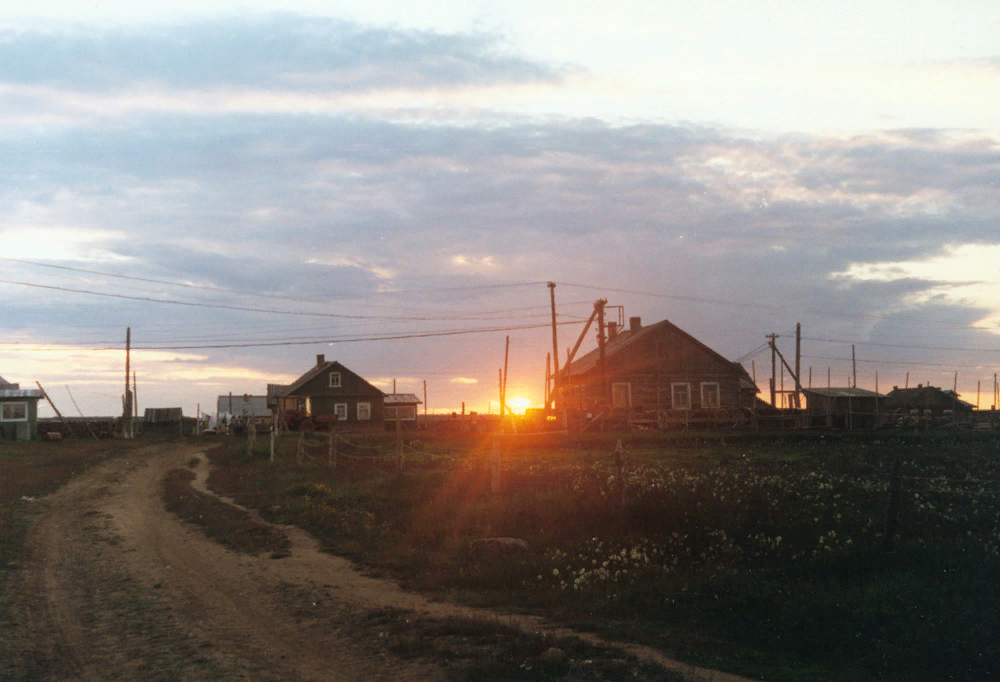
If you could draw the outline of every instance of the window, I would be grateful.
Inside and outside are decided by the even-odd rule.
[[[0,404],[0,421],[27,421],[27,402],[10,402]]]
[[[691,389],[689,383],[675,382],[671,384],[672,402],[672,409],[689,410],[691,406]]]
[[[718,409],[720,406],[720,391],[718,382],[703,382],[700,387],[701,391],[701,407],[707,409]]]
[[[341,372],[331,372],[329,375],[329,388],[341,388]]]
[[[361,421],[371,420],[371,402],[359,402],[357,405],[357,419]]]
[[[346,403],[336,403],[334,409],[334,413],[338,421],[346,421],[348,417],[348,408]]]
[[[612,383],[612,404],[614,409],[626,409],[631,407],[631,385],[628,383]]]

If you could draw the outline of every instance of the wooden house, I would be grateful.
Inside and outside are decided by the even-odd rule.
[[[914,410],[921,414],[941,415],[949,411],[954,414],[969,414],[974,410],[974,406],[970,403],[959,399],[954,391],[921,384],[914,388],[905,388],[901,389],[896,385],[885,397],[884,406],[887,411],[899,413],[910,413]]]
[[[806,388],[802,390],[806,398],[806,415],[809,426],[831,428],[854,429],[874,428],[880,424],[879,411],[884,412],[884,397],[873,391],[852,387],[847,388],[832,387],[828,388]]]
[[[586,417],[660,427],[699,424],[706,426],[743,423],[750,414],[758,389],[743,366],[727,359],[667,320],[643,327],[640,317],[631,317],[628,329],[619,330],[614,323],[609,324],[602,365],[600,347],[573,361],[569,368],[560,373],[564,406]]]
[[[382,391],[337,361],[327,361],[321,353],[316,359],[316,364],[285,389],[278,398],[279,419],[289,424],[292,416],[300,418],[313,427],[333,423],[357,426],[382,426],[384,422],[384,395]]]
[[[37,405],[39,400],[45,396],[41,390],[33,389],[21,389],[18,383],[9,383],[0,376],[0,440],[31,440],[37,438],[38,434],[37,425]]]

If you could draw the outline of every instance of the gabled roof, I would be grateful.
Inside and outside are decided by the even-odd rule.
[[[324,372],[333,369],[335,367],[359,377],[376,391],[382,394],[382,391],[360,376],[337,361],[328,361],[314,366],[295,381],[284,389],[280,394],[282,396],[289,396],[303,386]]]
[[[0,375],[0,389],[15,389],[19,388],[19,384],[16,384],[8,382]]]
[[[741,364],[729,360],[697,339],[667,320],[663,320],[651,325],[644,326],[637,330],[625,329],[618,331],[615,338],[605,342],[605,357],[609,358],[623,351],[647,336],[659,332],[669,331],[679,334],[704,351],[717,359],[725,365],[730,366],[741,375],[741,379],[745,379],[744,388],[759,390],[754,384],[746,370]],[[575,375],[583,374],[597,367],[600,355],[599,347],[572,362],[570,366],[570,374]]]
[[[397,405],[423,404],[422,402],[416,395],[411,393],[405,394],[386,394],[384,397],[384,404],[388,406]]]
[[[806,388],[802,389],[803,393],[820,397],[841,398],[870,398],[883,397],[881,394],[865,389],[853,387],[831,387],[829,388]]]

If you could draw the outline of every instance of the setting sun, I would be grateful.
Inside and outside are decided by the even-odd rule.
[[[532,401],[526,398],[513,398],[507,401],[507,407],[515,414],[523,415],[526,409],[532,405]]]

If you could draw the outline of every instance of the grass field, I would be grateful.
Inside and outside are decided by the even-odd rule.
[[[472,438],[407,437],[403,477],[397,477],[392,439],[354,436],[339,444],[336,470],[327,467],[327,446],[318,435],[308,442],[303,464],[296,464],[294,440],[280,441],[276,463],[269,464],[263,439],[249,458],[243,441],[217,450],[210,485],[258,509],[271,520],[298,524],[313,533],[328,548],[415,588],[470,603],[541,613],[612,636],[649,643],[690,662],[772,680],[985,680],[1000,675],[1000,595],[1000,509],[1000,441],[992,434],[947,432],[755,436],[631,436],[626,440],[622,478],[615,467],[614,438],[597,435],[584,439],[503,439],[495,480],[491,469],[491,442]],[[473,539],[499,536],[518,537],[530,543],[532,554],[480,560],[469,551]],[[902,463],[897,532],[890,553],[883,547],[892,465],[898,457]]]

